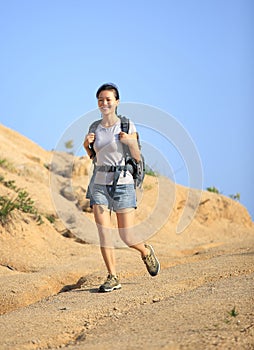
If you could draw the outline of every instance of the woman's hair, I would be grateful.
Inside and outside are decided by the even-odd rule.
[[[103,91],[108,90],[113,91],[115,96],[116,100],[119,100],[120,99],[118,87],[115,84],[111,83],[105,83],[101,86],[100,86],[96,93],[96,97],[97,99],[99,98],[99,94]]]

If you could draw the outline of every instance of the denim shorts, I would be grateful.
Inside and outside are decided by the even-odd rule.
[[[115,192],[112,199],[111,194],[112,186],[108,185],[94,184],[91,192],[90,199],[90,206],[92,207],[94,204],[107,206],[110,210],[116,211],[127,208],[136,208],[137,204],[136,203],[136,193],[134,188],[134,184],[121,184],[116,186]]]

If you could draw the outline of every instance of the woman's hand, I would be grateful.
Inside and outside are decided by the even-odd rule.
[[[130,148],[133,145],[137,144],[137,134],[136,132],[131,134],[126,133],[122,131],[119,134],[119,140],[123,143],[129,146]]]
[[[128,134],[122,131],[119,134],[119,139],[122,143],[127,145],[129,146],[130,141],[135,139],[133,137],[133,135],[132,134]]]
[[[89,147],[91,143],[93,143],[95,140],[95,135],[94,133],[90,133],[86,135],[83,145],[89,157],[92,158],[94,157],[94,155],[90,147]]]
[[[140,161],[141,157],[140,156],[140,152],[137,139],[137,133],[128,134],[122,131],[119,134],[119,140],[124,144],[128,146],[132,156],[136,161]]]
[[[89,148],[89,145],[95,141],[95,133],[90,133],[86,135],[83,145],[84,145],[85,149]]]

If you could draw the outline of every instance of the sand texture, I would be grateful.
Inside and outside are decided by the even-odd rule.
[[[254,226],[247,209],[238,202],[220,194],[196,190],[173,184],[167,179],[146,176],[144,188],[136,214],[137,237],[153,245],[161,264],[161,270],[158,276],[152,278],[147,272],[145,266],[137,252],[123,245],[116,236],[116,254],[117,266],[122,288],[111,293],[97,293],[98,287],[106,278],[106,271],[101,256],[92,214],[85,196],[91,164],[87,157],[74,157],[70,154],[47,151],[18,133],[0,124],[0,196],[15,201],[20,191],[26,191],[32,200],[33,214],[15,208],[0,225],[0,350],[37,350],[66,348],[71,350],[96,349],[254,349],[254,294],[253,287],[254,265]],[[179,228],[179,222],[188,226],[180,233],[176,233]],[[111,226],[115,227],[115,218],[113,214]]]

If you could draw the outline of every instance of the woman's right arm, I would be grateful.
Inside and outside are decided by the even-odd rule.
[[[93,133],[88,133],[85,138],[83,145],[89,157],[91,158],[93,157],[93,153],[90,147],[90,144],[94,142],[95,140],[95,134]]]

